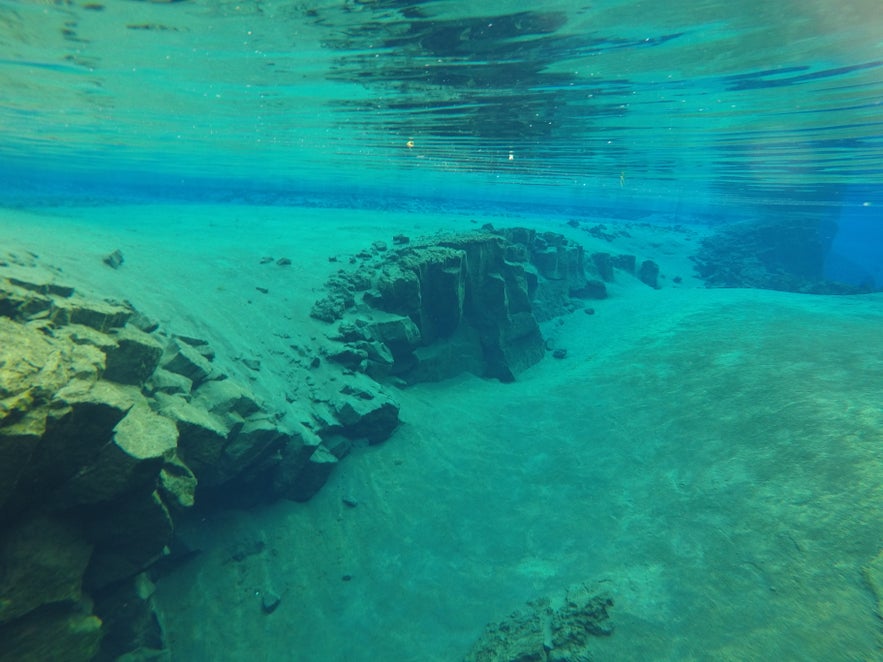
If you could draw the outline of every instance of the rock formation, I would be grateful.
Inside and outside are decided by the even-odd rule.
[[[541,359],[545,351],[538,322],[574,309],[573,298],[602,298],[607,295],[603,283],[586,275],[594,273],[584,257],[582,247],[555,233],[516,228],[504,230],[442,235],[401,245],[352,271],[340,271],[328,281],[326,296],[318,301],[311,312],[315,318],[338,325],[329,337],[339,345],[329,352],[329,358],[353,370],[379,377],[391,375],[408,383],[440,380],[465,371],[506,381]]]
[[[819,294],[846,294],[860,292],[860,288],[826,280],[824,267],[827,254],[837,230],[836,222],[811,219],[781,219],[777,218],[736,223],[723,226],[714,234],[704,240],[694,258],[696,270],[709,287],[744,287]]]
[[[611,635],[614,629],[607,610],[613,606],[613,601],[609,596],[583,584],[578,584],[554,595],[532,601],[524,608],[515,612],[502,622],[489,624],[466,658],[466,662],[513,662],[517,661],[556,662],[566,662],[594,659],[591,653],[591,642],[594,637]]]
[[[222,503],[240,504],[281,497],[306,500],[320,488],[336,462],[349,450],[349,440],[363,438],[374,444],[387,438],[398,424],[398,404],[377,384],[363,374],[348,374],[340,367],[334,379],[315,383],[310,400],[287,412],[270,411],[247,389],[215,366],[213,349],[202,339],[167,335],[127,305],[80,296],[72,287],[59,284],[27,263],[6,263],[0,279],[0,577],[0,659],[113,659],[136,648],[162,649],[162,634],[152,610],[149,573],[174,547],[175,520],[188,509]]]
[[[617,258],[585,257],[580,246],[555,233],[516,229],[438,236],[427,240],[394,239],[392,248],[377,242],[359,267],[335,274],[311,315],[330,323],[328,339],[311,348],[292,343],[297,385],[282,410],[272,409],[224,370],[206,339],[168,333],[127,304],[83,296],[32,257],[0,259],[0,659],[63,659],[67,661],[163,656],[163,635],[152,606],[153,583],[159,568],[177,557],[176,523],[190,511],[283,498],[307,500],[322,486],[335,466],[359,440],[372,444],[388,439],[398,424],[399,405],[377,380],[390,377],[409,382],[441,379],[464,370],[508,381],[545,354],[538,323],[577,308],[577,299],[607,296],[602,277],[612,279]],[[240,358],[253,372],[262,369],[258,359]]]

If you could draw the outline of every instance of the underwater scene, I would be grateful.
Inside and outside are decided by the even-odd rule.
[[[0,0],[0,661],[333,662],[873,661],[883,659],[883,22],[878,0],[687,1],[563,0]]]

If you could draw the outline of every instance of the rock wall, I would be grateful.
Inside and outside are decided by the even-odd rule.
[[[316,303],[311,314],[318,319],[338,325],[329,337],[340,345],[328,352],[332,360],[375,377],[391,375],[408,383],[440,380],[465,371],[511,382],[517,374],[544,357],[545,349],[538,322],[574,309],[573,298],[603,298],[607,291],[602,281],[587,277],[595,273],[585,259],[582,248],[559,234],[519,228],[498,231],[488,228],[480,232],[442,235],[406,245],[389,252],[384,251],[351,271],[341,270],[327,283],[327,295]]]
[[[168,335],[127,305],[85,297],[45,276],[31,257],[0,260],[0,266],[0,360],[0,659],[67,660],[111,659],[138,648],[158,654],[163,649],[162,634],[150,602],[157,565],[173,556],[175,521],[189,509],[286,497],[304,501],[318,490],[354,438],[376,443],[388,437],[398,424],[398,404],[365,374],[351,374],[339,367],[312,380],[308,400],[291,404],[290,411],[269,411],[249,390],[216,367],[214,350],[202,339]]]

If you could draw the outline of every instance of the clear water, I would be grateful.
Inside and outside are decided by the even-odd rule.
[[[848,282],[854,269],[883,287],[883,32],[879,0],[712,1],[566,0],[226,0],[134,1],[0,0],[0,231],[3,241],[29,247],[100,290],[153,307],[170,330],[205,334],[230,355],[263,353],[266,398],[284,393],[283,338],[320,288],[330,251],[356,251],[376,237],[474,227],[469,220],[549,225],[582,239],[566,222],[651,222],[642,247],[685,285],[656,291],[616,290],[589,328],[579,314],[543,331],[571,344],[568,362],[545,362],[509,388],[469,377],[402,391],[404,426],[384,445],[354,453],[307,506],[284,504],[189,524],[187,535],[209,549],[200,564],[162,580],[157,595],[173,660],[460,660],[487,622],[498,620],[523,603],[575,581],[599,580],[614,588],[616,633],[595,649],[598,660],[883,660],[878,606],[863,571],[883,547],[882,295],[809,297],[779,292],[704,289],[682,260],[681,223],[700,233],[743,219],[829,219],[838,223],[828,275]],[[258,270],[263,255],[301,255],[296,285]],[[130,265],[112,276],[80,266],[119,246]],[[280,610],[267,618],[254,595],[271,582],[284,597]],[[257,540],[268,550],[233,568],[230,551]],[[255,284],[287,295],[284,304],[255,299]],[[360,508],[344,511],[340,499],[357,493]]]
[[[877,2],[867,0],[834,5],[829,0],[662,3],[548,0],[529,10],[519,0],[403,2],[391,0],[320,0],[295,3],[283,1],[91,3],[6,1],[0,7],[0,105],[3,179],[9,187],[65,185],[98,194],[113,190],[188,197],[198,187],[255,193],[433,197],[516,200],[579,206],[632,204],[668,211],[760,205],[837,206],[876,201],[883,178],[883,60]]]

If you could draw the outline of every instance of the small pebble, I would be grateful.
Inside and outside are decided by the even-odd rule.
[[[558,348],[560,349],[555,349],[552,354],[554,358],[558,359],[562,359],[566,357],[567,353],[567,350],[563,348]]]
[[[590,315],[594,315],[595,313],[595,309],[593,308],[585,308],[584,310],[585,314]]]
[[[342,501],[347,507],[354,508],[358,506],[358,500],[351,496],[343,496]]]
[[[124,259],[122,252],[118,249],[108,255],[104,257],[102,261],[107,265],[114,269],[118,269],[123,263]]]
[[[280,266],[288,266],[292,264],[291,260],[288,258],[284,257],[277,260],[276,264]]]
[[[260,371],[261,367],[261,362],[257,359],[246,358],[242,358],[242,363],[248,368],[255,371]]]
[[[272,614],[278,607],[281,601],[281,597],[273,591],[269,590],[262,593],[261,602],[262,611],[266,614]]]

